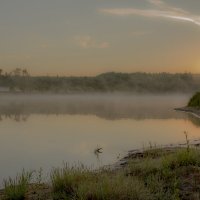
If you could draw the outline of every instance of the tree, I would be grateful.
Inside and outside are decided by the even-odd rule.
[[[0,76],[2,76],[3,71],[4,70],[0,69]]]
[[[29,76],[29,74],[27,70],[25,69],[22,70],[22,75],[25,76]]]
[[[13,70],[13,75],[16,76],[21,76],[21,74],[22,70],[19,68],[17,68]]]

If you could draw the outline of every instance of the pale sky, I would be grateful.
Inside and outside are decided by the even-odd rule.
[[[0,0],[0,67],[5,71],[10,71],[16,67],[25,68],[33,75],[63,75],[70,76],[95,75],[100,73],[112,71],[119,72],[185,72],[200,73],[200,0]]]

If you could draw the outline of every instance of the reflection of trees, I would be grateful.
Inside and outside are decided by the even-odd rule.
[[[29,115],[27,114],[21,114],[17,113],[19,114],[1,114],[0,117],[0,121],[3,121],[3,119],[7,119],[8,118],[17,122],[19,122],[24,121],[24,122],[28,120]]]
[[[80,106],[74,106],[72,105],[64,107],[61,105],[55,107],[51,105],[43,106],[42,108],[36,107],[39,109],[31,109],[23,105],[12,105],[8,110],[4,109],[5,113],[4,111],[3,113],[0,106],[0,121],[3,121],[5,119],[9,119],[13,120],[17,122],[22,122],[22,121],[26,122],[31,114],[60,115],[60,114],[79,115],[95,115],[95,116],[109,120],[128,119],[142,120],[147,119],[187,119],[192,122],[195,126],[200,127],[200,119],[196,117],[191,114],[180,112],[175,112],[168,110],[164,110],[157,112],[158,111],[150,112],[153,110],[149,110],[146,112],[142,112],[141,114],[140,110],[132,110],[134,109],[125,110],[122,112],[117,111],[114,109],[110,107],[110,109],[109,110],[107,106],[104,107],[100,106],[89,108],[90,107],[85,107],[81,109],[80,110]]]
[[[2,76],[3,71],[4,70],[0,69],[0,76]]]
[[[191,114],[188,114],[188,118],[195,126],[200,127],[200,118],[198,118]]]
[[[0,103],[0,111],[1,121],[4,117],[12,119],[16,121],[26,121],[29,115],[34,114],[43,114],[47,115],[51,114],[60,115],[58,114],[79,115],[94,115],[106,119],[110,120],[125,119],[134,119],[138,120],[147,119],[187,119],[187,115],[180,112],[173,111],[174,104],[170,105],[170,99],[166,97],[144,97],[140,98],[128,97],[124,97],[122,98],[118,96],[106,97],[96,96],[98,97],[88,96],[57,96],[53,95],[41,96],[15,95],[17,96],[8,95],[5,99],[1,98]]]

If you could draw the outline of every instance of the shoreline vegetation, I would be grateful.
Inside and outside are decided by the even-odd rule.
[[[198,200],[200,196],[200,140],[189,142],[186,132],[186,142],[183,144],[161,147],[153,147],[151,146],[147,149],[134,150],[129,152],[129,154],[116,164],[111,166],[106,166],[96,170],[90,170],[81,165],[72,167],[66,164],[63,168],[58,168],[52,169],[49,177],[49,181],[43,182],[43,178],[42,170],[31,172],[23,172],[13,179],[10,178],[4,181],[4,189],[0,191],[0,200],[39,200],[59,200],[63,199],[80,200],[128,200],[174,200],[178,199],[191,200],[189,199]]]
[[[198,118],[200,118],[200,92],[197,92],[190,100],[188,103],[188,105],[182,108],[176,108],[175,110],[189,113],[193,115]]]
[[[66,164],[61,168],[53,168],[48,177],[45,177],[45,182],[42,169],[36,171],[26,172],[24,170],[14,178],[9,178],[3,181],[3,188],[0,192],[0,200],[61,200],[65,199],[70,200],[128,200],[179,200],[198,200],[200,196],[200,139],[189,141],[187,132],[184,132],[186,138],[184,143],[162,146],[154,146],[150,143],[148,148],[137,149],[129,151],[127,155],[116,163],[112,165],[105,166],[98,169],[88,169],[82,165],[72,166]]]
[[[140,72],[134,73],[119,73],[111,72],[105,73],[95,76],[74,77],[70,76],[31,76],[26,69],[17,68],[10,72],[5,72],[0,68],[0,93],[11,93],[9,92],[18,93],[58,93],[62,94],[75,93],[113,93],[117,92],[132,93],[191,93],[198,91],[200,82],[200,75],[187,73],[172,74],[168,73],[144,73]]]

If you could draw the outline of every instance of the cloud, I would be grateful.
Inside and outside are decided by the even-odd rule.
[[[162,6],[166,4],[162,1],[160,0],[159,0],[148,0],[148,2],[155,5],[156,6]]]
[[[157,7],[161,10],[168,11],[174,11],[178,16],[178,14],[182,15],[186,15],[190,13],[189,12],[184,10],[180,8],[174,7],[168,5],[164,2],[160,0],[148,0],[146,1],[153,5]]]
[[[90,36],[77,36],[73,39],[75,39],[76,44],[82,48],[89,49],[87,48],[92,48],[103,49],[108,48],[110,46],[108,42],[98,42],[95,40]]]
[[[121,16],[127,16],[134,15],[146,17],[163,18],[179,21],[186,22],[190,22],[199,26],[200,26],[200,16],[197,16],[193,15],[186,11],[180,8],[169,6],[164,2],[160,0],[147,0],[148,2],[156,7],[156,9],[147,9],[127,8],[112,8],[99,10],[103,13]]]

